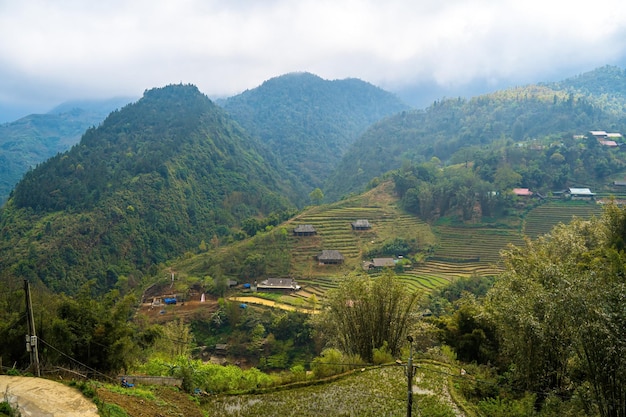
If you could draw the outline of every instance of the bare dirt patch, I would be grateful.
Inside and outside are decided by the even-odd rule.
[[[61,417],[98,417],[98,411],[96,405],[76,389],[55,381],[41,378],[14,376],[0,376],[0,391],[2,395],[7,394],[9,402],[14,406],[18,406],[22,416],[41,417]]]

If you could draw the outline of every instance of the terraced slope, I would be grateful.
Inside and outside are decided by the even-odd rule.
[[[291,247],[292,274],[298,277],[298,282],[318,286],[324,289],[336,287],[336,280],[329,277],[335,276],[360,267],[367,253],[377,245],[388,239],[395,237],[402,237],[408,239],[417,239],[419,244],[430,245],[434,240],[430,227],[419,219],[407,214],[392,213],[387,207],[355,207],[343,206],[328,209],[321,212],[308,212],[294,220],[290,226],[294,226],[306,224],[311,225],[318,231],[316,236],[305,237],[289,236],[289,243]],[[325,249],[338,250],[344,257],[344,265],[321,265],[315,260],[315,256]],[[351,223],[358,219],[367,219],[373,227],[368,230],[358,231],[352,230]]]
[[[566,224],[570,222],[573,217],[585,218],[589,218],[593,216],[599,216],[602,212],[602,206],[593,202],[564,202],[557,201],[544,204],[535,208],[528,213],[525,219],[523,231],[525,235],[533,239],[539,236],[547,233],[556,225],[560,223]]]
[[[559,222],[568,223],[573,216],[585,218],[602,213],[601,205],[595,203],[552,201],[533,208],[525,217],[510,217],[497,224],[476,224],[468,225],[448,223],[430,225],[398,208],[392,185],[387,183],[361,195],[330,205],[313,207],[268,233],[264,233],[240,244],[238,253],[226,247],[219,250],[221,254],[208,258],[199,257],[181,261],[176,268],[191,275],[202,275],[210,263],[228,265],[229,260],[245,259],[250,254],[262,256],[266,263],[265,277],[292,277],[303,289],[287,294],[270,296],[272,300],[302,309],[314,309],[317,302],[321,303],[327,291],[336,287],[345,275],[362,267],[368,253],[394,238],[415,239],[427,261],[413,263],[412,267],[395,271],[408,288],[429,292],[461,277],[498,275],[501,271],[500,251],[510,244],[524,245],[524,235],[533,238],[548,231]],[[339,251],[344,257],[343,265],[320,265],[315,258],[324,249]],[[312,225],[318,233],[314,236],[293,236],[293,229],[300,225]],[[367,219],[372,226],[370,230],[358,231],[352,230],[351,223],[360,219]],[[231,279],[239,279],[234,274]]]

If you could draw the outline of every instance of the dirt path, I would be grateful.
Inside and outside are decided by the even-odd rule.
[[[259,297],[247,296],[243,296],[239,297],[230,297],[229,300],[243,303],[252,304],[258,304],[277,308],[290,311],[298,311],[308,313],[318,313],[318,311],[314,311],[310,309],[300,307],[296,307],[291,305],[277,302],[270,300],[264,299]]]
[[[55,381],[40,378],[12,376],[0,376],[0,394],[3,401],[6,394],[7,399],[13,406],[18,405],[22,417],[99,417],[96,405],[85,397],[77,390]]]

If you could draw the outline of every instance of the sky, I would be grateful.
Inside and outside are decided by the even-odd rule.
[[[626,66],[626,2],[619,0],[167,0],[0,0],[0,123],[31,113],[42,113],[67,100],[138,97],[147,89],[180,83],[193,83],[210,98],[230,96],[259,86],[263,81],[290,72],[308,71],[326,79],[358,78],[397,94],[415,107],[435,96],[460,96],[542,81],[559,81],[605,65]]]

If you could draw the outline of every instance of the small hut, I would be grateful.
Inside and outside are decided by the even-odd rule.
[[[364,219],[360,219],[353,222],[351,223],[353,231],[354,230],[367,230],[371,228],[371,225],[368,220]]]
[[[343,255],[337,250],[323,250],[321,254],[317,255],[317,259],[320,264],[328,265],[329,264],[339,264],[343,263],[344,259]]]
[[[294,227],[293,234],[296,236],[311,236],[316,235],[317,232],[316,232],[315,228],[311,225],[300,225],[295,228]]]

